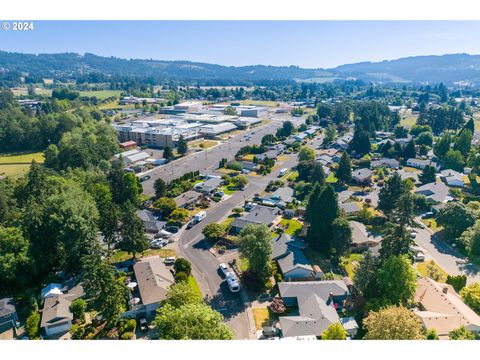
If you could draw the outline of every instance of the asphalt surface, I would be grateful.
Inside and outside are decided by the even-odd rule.
[[[186,173],[191,171],[212,172],[217,169],[219,163],[222,158],[226,158],[230,161],[233,160],[235,155],[242,146],[260,144],[263,136],[267,134],[275,134],[276,130],[283,124],[279,121],[272,121],[270,123],[247,130],[238,134],[218,145],[210,148],[206,150],[187,155],[187,156],[171,162],[148,172],[150,179],[142,183],[144,195],[154,195],[154,191],[153,186],[156,179],[160,177],[167,182],[179,177]],[[252,136],[250,140],[244,140],[247,134]]]
[[[469,263],[465,257],[448,244],[432,235],[430,231],[426,229],[416,229],[417,234],[415,241],[417,245],[426,250],[426,258],[432,260],[449,274],[456,275],[465,274],[467,277],[467,284],[470,284],[474,282],[480,282],[480,267],[472,263]],[[418,217],[417,222],[421,220]]]

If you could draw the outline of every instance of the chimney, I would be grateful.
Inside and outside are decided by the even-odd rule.
[[[447,294],[448,292],[448,288],[446,285],[445,288],[444,286],[442,290],[444,294]]]

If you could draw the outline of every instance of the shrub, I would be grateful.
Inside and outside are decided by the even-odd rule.
[[[176,283],[183,282],[187,282],[188,280],[188,275],[184,272],[177,272],[175,275],[175,281]]]
[[[188,277],[191,273],[191,268],[192,270],[191,264],[187,259],[183,258],[177,258],[175,261],[174,266],[175,272],[178,273],[185,273]]]
[[[70,332],[73,340],[74,339],[81,339],[83,334],[84,334],[84,328],[83,324],[73,324],[71,327]]]
[[[25,327],[26,332],[29,339],[38,339],[40,332],[40,315],[39,313],[35,311],[36,312],[32,312],[30,316],[28,317],[26,322]]]
[[[133,337],[133,333],[131,332],[124,332],[124,333],[120,335],[120,340],[131,340]]]
[[[85,322],[85,311],[87,307],[87,304],[85,300],[81,299],[75,299],[71,304],[71,310],[73,314],[75,320],[79,320],[81,322]]]

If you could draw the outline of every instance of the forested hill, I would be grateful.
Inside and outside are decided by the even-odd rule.
[[[242,82],[258,83],[272,81],[330,81],[336,79],[354,78],[366,81],[429,83],[443,83],[450,84],[464,82],[475,85],[480,84],[480,55],[457,54],[438,56],[419,56],[379,62],[366,62],[344,65],[331,69],[307,69],[294,66],[273,66],[257,65],[237,67],[185,61],[171,61],[132,59],[128,60],[112,57],[103,57],[91,54],[80,55],[73,53],[51,54],[25,54],[0,51],[0,80],[4,85],[13,82],[21,76],[25,77],[27,82],[36,82],[44,78],[53,78],[60,81],[74,80],[82,82],[103,82],[116,77],[131,77],[156,82],[168,80],[190,80],[221,85],[238,84]]]

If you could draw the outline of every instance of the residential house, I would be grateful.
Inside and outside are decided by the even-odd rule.
[[[218,190],[216,189],[223,183],[223,179],[219,178],[211,178],[203,182],[196,184],[194,187],[195,190],[204,194],[208,195],[213,193]]]
[[[241,162],[243,169],[243,170],[254,171],[256,170],[258,165],[253,162],[249,161],[243,161]]]
[[[72,302],[85,294],[82,286],[73,280],[71,280],[63,285],[59,288],[55,286],[51,287],[50,285],[59,285],[57,284],[50,284],[49,287],[56,290],[45,293],[44,302],[41,312],[42,314],[40,326],[41,328],[47,336],[56,336],[68,332],[71,327],[73,319],[73,315],[70,308]]]
[[[70,309],[71,304],[73,300],[72,298],[65,294],[59,294],[57,295],[53,295],[45,298],[44,307],[43,305],[41,322],[40,326],[47,336],[52,336],[68,332],[72,326],[73,314]]]
[[[371,181],[372,170],[365,168],[360,168],[362,169],[357,169],[353,171],[352,172],[352,179],[356,182],[362,184],[369,184]]]
[[[447,338],[450,332],[462,326],[473,332],[480,333],[480,316],[475,313],[472,309],[465,304],[461,298],[455,291],[451,285],[439,283],[429,278],[422,277],[417,280],[417,285],[415,297],[415,301],[418,305],[418,309],[415,313],[421,320],[426,329],[435,329],[440,338]]]
[[[160,257],[156,256],[141,258],[133,267],[133,268],[140,295],[141,305],[134,308],[134,312],[139,315],[142,314],[147,317],[153,317],[157,308],[160,306],[160,302],[166,299],[166,295],[169,288],[174,282],[174,278],[171,271],[163,262]]]
[[[284,281],[313,280],[315,276],[315,273],[309,261],[302,250],[305,246],[303,242],[299,240],[292,239],[290,235],[283,233],[272,240],[272,252],[271,256],[272,260],[277,261],[279,268],[283,275]]]
[[[7,297],[0,299],[0,334],[6,331],[16,327],[16,323],[18,320],[18,318],[14,301],[12,297]]]
[[[343,280],[329,280],[328,281],[282,282],[278,284],[280,295],[287,306],[298,306],[298,315],[290,316],[281,316],[279,319],[281,330],[284,337],[307,336],[319,336],[333,323],[343,323],[336,310],[343,306],[343,301],[348,297],[350,293],[347,286]],[[348,319],[346,322],[353,337],[356,333],[359,326],[354,324],[352,319]]]
[[[193,208],[200,200],[203,196],[203,195],[195,191],[188,191],[174,198],[174,199],[178,208]]]
[[[152,212],[148,210],[144,209],[136,211],[136,215],[143,221],[145,230],[148,233],[156,234],[160,231],[165,227],[166,223],[165,221],[159,221],[159,218]]]
[[[453,197],[450,196],[450,188],[442,182],[432,182],[419,187],[413,192],[416,194],[420,194],[426,196],[428,202],[435,203],[444,203],[453,200]]]
[[[275,160],[277,159],[279,154],[278,150],[274,149],[270,150],[269,150],[264,153],[255,155],[257,162],[262,163],[268,158],[268,159]]]
[[[380,244],[382,237],[377,237],[371,236],[368,232],[364,224],[356,221],[349,221],[349,224],[352,231],[352,243],[351,248],[357,250],[364,250],[368,248],[372,248],[376,247]]]
[[[464,187],[466,175],[450,169],[446,169],[441,171],[440,174],[441,179],[449,186],[460,187]]]
[[[342,203],[339,205],[340,209],[344,211],[347,216],[354,215],[358,213],[361,209],[360,205],[358,203],[352,202],[348,202],[350,203]]]
[[[290,136],[297,142],[301,142],[308,137],[308,134],[304,133],[301,133],[297,134]]]
[[[394,159],[386,158],[379,158],[381,159],[371,161],[371,165],[370,166],[372,169],[380,167],[392,168],[394,169],[398,168],[400,164],[398,160]]]
[[[321,163],[324,166],[330,165],[333,163],[333,159],[330,155],[326,154],[322,154],[316,158],[316,161]]]
[[[233,221],[231,225],[231,229],[232,233],[237,233],[241,231],[246,225],[251,224],[264,224],[270,227],[277,221],[281,213],[280,209],[276,207],[271,207],[259,205],[254,208],[254,209],[243,216],[237,218]]]
[[[437,170],[438,166],[438,165],[434,162],[429,159],[423,159],[409,158],[406,163],[407,165],[408,166],[413,167],[419,169],[423,169],[427,166],[432,166],[436,168]]]
[[[291,203],[294,198],[294,189],[290,187],[286,186],[287,187],[280,187],[268,196],[269,199],[274,201],[278,203],[288,204]]]

